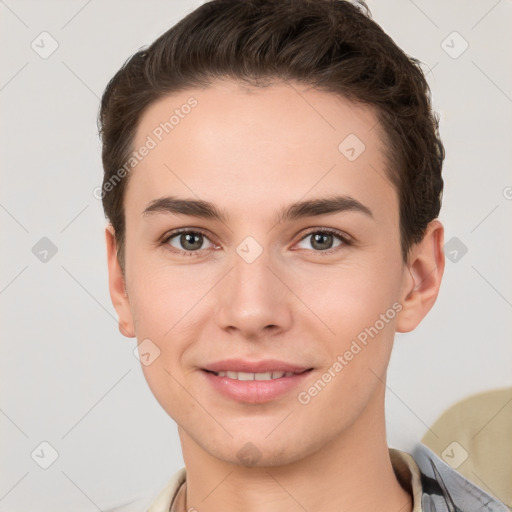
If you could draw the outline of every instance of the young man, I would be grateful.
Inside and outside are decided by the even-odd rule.
[[[102,99],[100,118],[105,173],[102,200],[109,223],[106,230],[110,292],[122,335],[137,338],[144,376],[159,403],[177,423],[185,464],[149,506],[149,512],[218,511],[358,511],[503,510],[498,502],[460,476],[425,448],[414,456],[387,446],[384,413],[386,373],[395,333],[412,331],[436,301],[444,269],[443,227],[439,219],[444,151],[424,76],[416,61],[406,56],[360,6],[341,0],[214,0],[199,7],[144,50],[132,56],[110,82]]]

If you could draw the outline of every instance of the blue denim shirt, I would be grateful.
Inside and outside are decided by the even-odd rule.
[[[421,496],[421,512],[511,512],[508,507],[467,479],[446,463],[438,456],[423,444],[419,443],[411,454],[419,468],[422,489]]]

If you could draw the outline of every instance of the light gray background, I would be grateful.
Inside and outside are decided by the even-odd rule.
[[[108,291],[103,209],[92,193],[103,179],[96,119],[100,97],[107,82],[130,55],[153,40],[201,2],[185,0],[147,1],[94,0],[50,1],[0,0],[1,73],[0,78],[1,154],[0,220],[2,228],[0,287],[2,334],[0,415],[2,462],[0,484],[0,511],[96,511],[137,497],[154,495],[183,464],[175,423],[160,407],[149,390],[133,351],[137,341],[120,336]],[[414,333],[397,336],[389,371],[387,405],[388,439],[390,446],[409,451],[445,408],[472,393],[511,385],[512,277],[512,177],[511,172],[512,96],[511,45],[512,1],[370,0],[373,17],[405,51],[425,64],[436,110],[441,114],[441,132],[446,148],[444,202],[440,218],[446,227],[446,243],[455,236],[468,252],[447,264],[439,298],[431,313]],[[45,236],[57,247],[57,253],[43,262],[32,249]],[[31,47],[32,41],[48,50],[51,43],[44,31],[57,41],[58,49],[45,60]],[[52,452],[43,442],[49,443],[58,453],[58,459],[46,470],[39,466]],[[459,55],[466,40],[470,47]]]

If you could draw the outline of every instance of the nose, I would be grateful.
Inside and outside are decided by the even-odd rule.
[[[263,251],[255,260],[251,262],[234,253],[232,269],[219,284],[217,292],[218,296],[216,303],[216,319],[219,327],[231,333],[236,333],[243,338],[257,339],[284,331],[290,328],[292,317],[293,295],[289,289],[285,267],[272,260],[271,256],[267,251]]]

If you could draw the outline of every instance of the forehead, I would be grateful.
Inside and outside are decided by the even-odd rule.
[[[282,204],[286,197],[296,200],[307,195],[318,196],[325,192],[356,196],[381,205],[396,201],[395,191],[385,176],[384,148],[376,115],[370,107],[357,105],[332,93],[320,91],[298,85],[280,83],[260,88],[248,88],[231,81],[219,81],[204,89],[188,89],[165,97],[151,104],[141,117],[134,140],[133,149],[138,150],[144,146],[151,147],[131,171],[125,201],[140,212],[148,202],[167,193],[185,197],[196,196],[241,211],[250,206]]]

